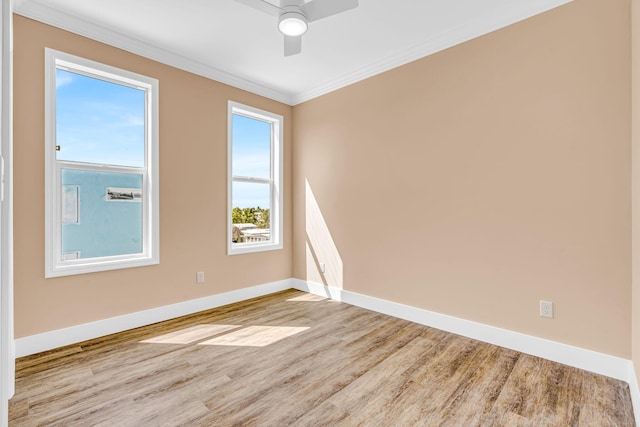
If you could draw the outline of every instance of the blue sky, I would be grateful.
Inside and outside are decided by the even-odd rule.
[[[240,115],[234,114],[232,118],[233,159],[232,164],[232,175],[239,176],[270,178],[271,124],[258,120]],[[265,208],[270,207],[269,196],[269,185],[256,183],[233,183],[233,207],[258,207]]]
[[[144,166],[144,143],[145,95],[144,91],[57,69],[56,74],[56,140],[61,149],[57,154],[57,160],[66,160],[140,167]]]
[[[144,91],[62,70],[56,69],[56,140],[61,149],[57,154],[57,160],[65,160],[141,167],[144,166],[144,123],[145,95]],[[271,125],[266,122],[235,114],[232,119],[233,129],[233,175],[269,178],[270,174]],[[233,207],[270,207],[269,185],[254,183],[233,183]]]

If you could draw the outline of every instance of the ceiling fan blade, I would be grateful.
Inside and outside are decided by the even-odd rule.
[[[302,43],[302,36],[284,36],[284,56],[290,56],[295,55],[301,53]]]
[[[245,5],[265,13],[275,16],[279,16],[283,12],[282,9],[264,0],[236,0],[237,2]]]
[[[358,7],[358,0],[313,0],[299,7],[309,22],[312,22],[321,19]]]

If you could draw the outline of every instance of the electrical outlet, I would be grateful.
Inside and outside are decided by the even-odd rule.
[[[323,262],[319,263],[320,271],[320,272],[324,274],[326,271],[326,267],[325,263],[321,263]]]
[[[539,311],[539,315],[542,317],[549,318],[553,318],[553,302],[545,301],[540,300],[540,304]]]
[[[205,273],[203,272],[197,272],[196,279],[197,283],[204,283],[205,281]]]

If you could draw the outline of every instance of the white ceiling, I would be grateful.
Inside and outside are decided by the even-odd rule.
[[[309,30],[303,37],[302,54],[284,57],[282,36],[277,29],[277,19],[231,0],[14,0],[14,8],[17,13],[168,64],[292,105],[296,104],[506,26],[571,1],[567,0],[360,0],[358,8],[310,24]]]

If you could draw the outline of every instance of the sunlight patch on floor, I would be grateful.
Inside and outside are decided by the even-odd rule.
[[[198,345],[244,346],[259,347],[263,347],[271,344],[309,329],[309,327],[266,326],[250,326],[240,330],[199,343]]]
[[[142,343],[169,344],[188,344],[208,338],[230,330],[240,328],[242,325],[212,325],[202,324],[183,329],[146,340],[140,341]]]
[[[301,301],[306,302],[311,301],[309,302],[324,301],[328,298],[308,293],[303,295],[302,295],[288,299],[285,301],[292,302],[297,302]]]

